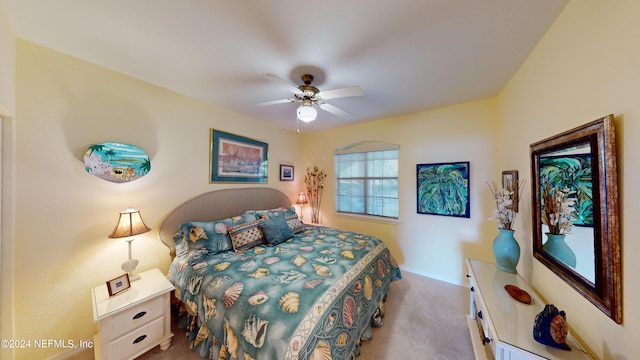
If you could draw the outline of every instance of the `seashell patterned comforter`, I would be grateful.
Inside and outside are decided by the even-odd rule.
[[[176,285],[176,296],[195,316],[190,316],[187,327],[190,344],[205,359],[301,359],[349,359],[355,356],[355,349],[364,330],[370,326],[371,319],[386,293],[390,282],[401,277],[399,268],[384,243],[375,237],[321,226],[312,226],[296,234],[293,239],[273,247],[261,245],[239,255],[232,251],[211,255],[204,251],[192,251],[173,260],[168,277]]]

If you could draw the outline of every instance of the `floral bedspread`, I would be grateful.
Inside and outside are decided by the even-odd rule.
[[[176,285],[176,296],[197,316],[192,318],[187,330],[191,345],[202,357],[216,359],[347,359],[353,356],[353,351],[362,333],[368,326],[391,281],[401,278],[400,271],[388,248],[376,237],[319,226],[312,226],[295,235],[293,239],[276,246],[258,246],[244,253],[224,252],[212,256],[203,251],[193,251],[173,260],[168,278]]]

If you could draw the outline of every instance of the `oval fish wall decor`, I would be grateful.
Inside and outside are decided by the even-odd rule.
[[[111,182],[120,183],[129,182],[139,178],[150,172],[150,161],[148,155],[141,149],[133,145],[109,142],[102,143],[91,145],[85,153],[84,158],[85,170],[90,174]]]

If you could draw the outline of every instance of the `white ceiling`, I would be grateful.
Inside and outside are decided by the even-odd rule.
[[[256,108],[255,103],[292,97],[287,88],[265,77],[263,73],[273,73],[299,85],[301,73],[309,72],[317,78],[313,84],[321,90],[359,85],[365,96],[334,99],[327,102],[356,115],[349,121],[320,110],[316,121],[308,124],[300,123],[300,132],[307,133],[353,123],[420,111],[495,96],[523,62],[569,0],[203,0],[176,1],[170,0],[0,0],[4,5],[16,36],[201,100],[296,131],[295,102]]]

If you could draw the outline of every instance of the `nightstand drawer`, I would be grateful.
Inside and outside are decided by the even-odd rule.
[[[163,318],[159,318],[136,330],[109,344],[111,348],[111,353],[114,359],[124,359],[131,355],[138,353],[148,347],[149,344],[158,343],[165,331],[164,326]]]
[[[113,340],[131,331],[131,330],[139,328],[152,321],[164,315],[165,307],[165,296],[161,296],[143,303],[113,316],[112,320],[110,321],[109,338]]]

